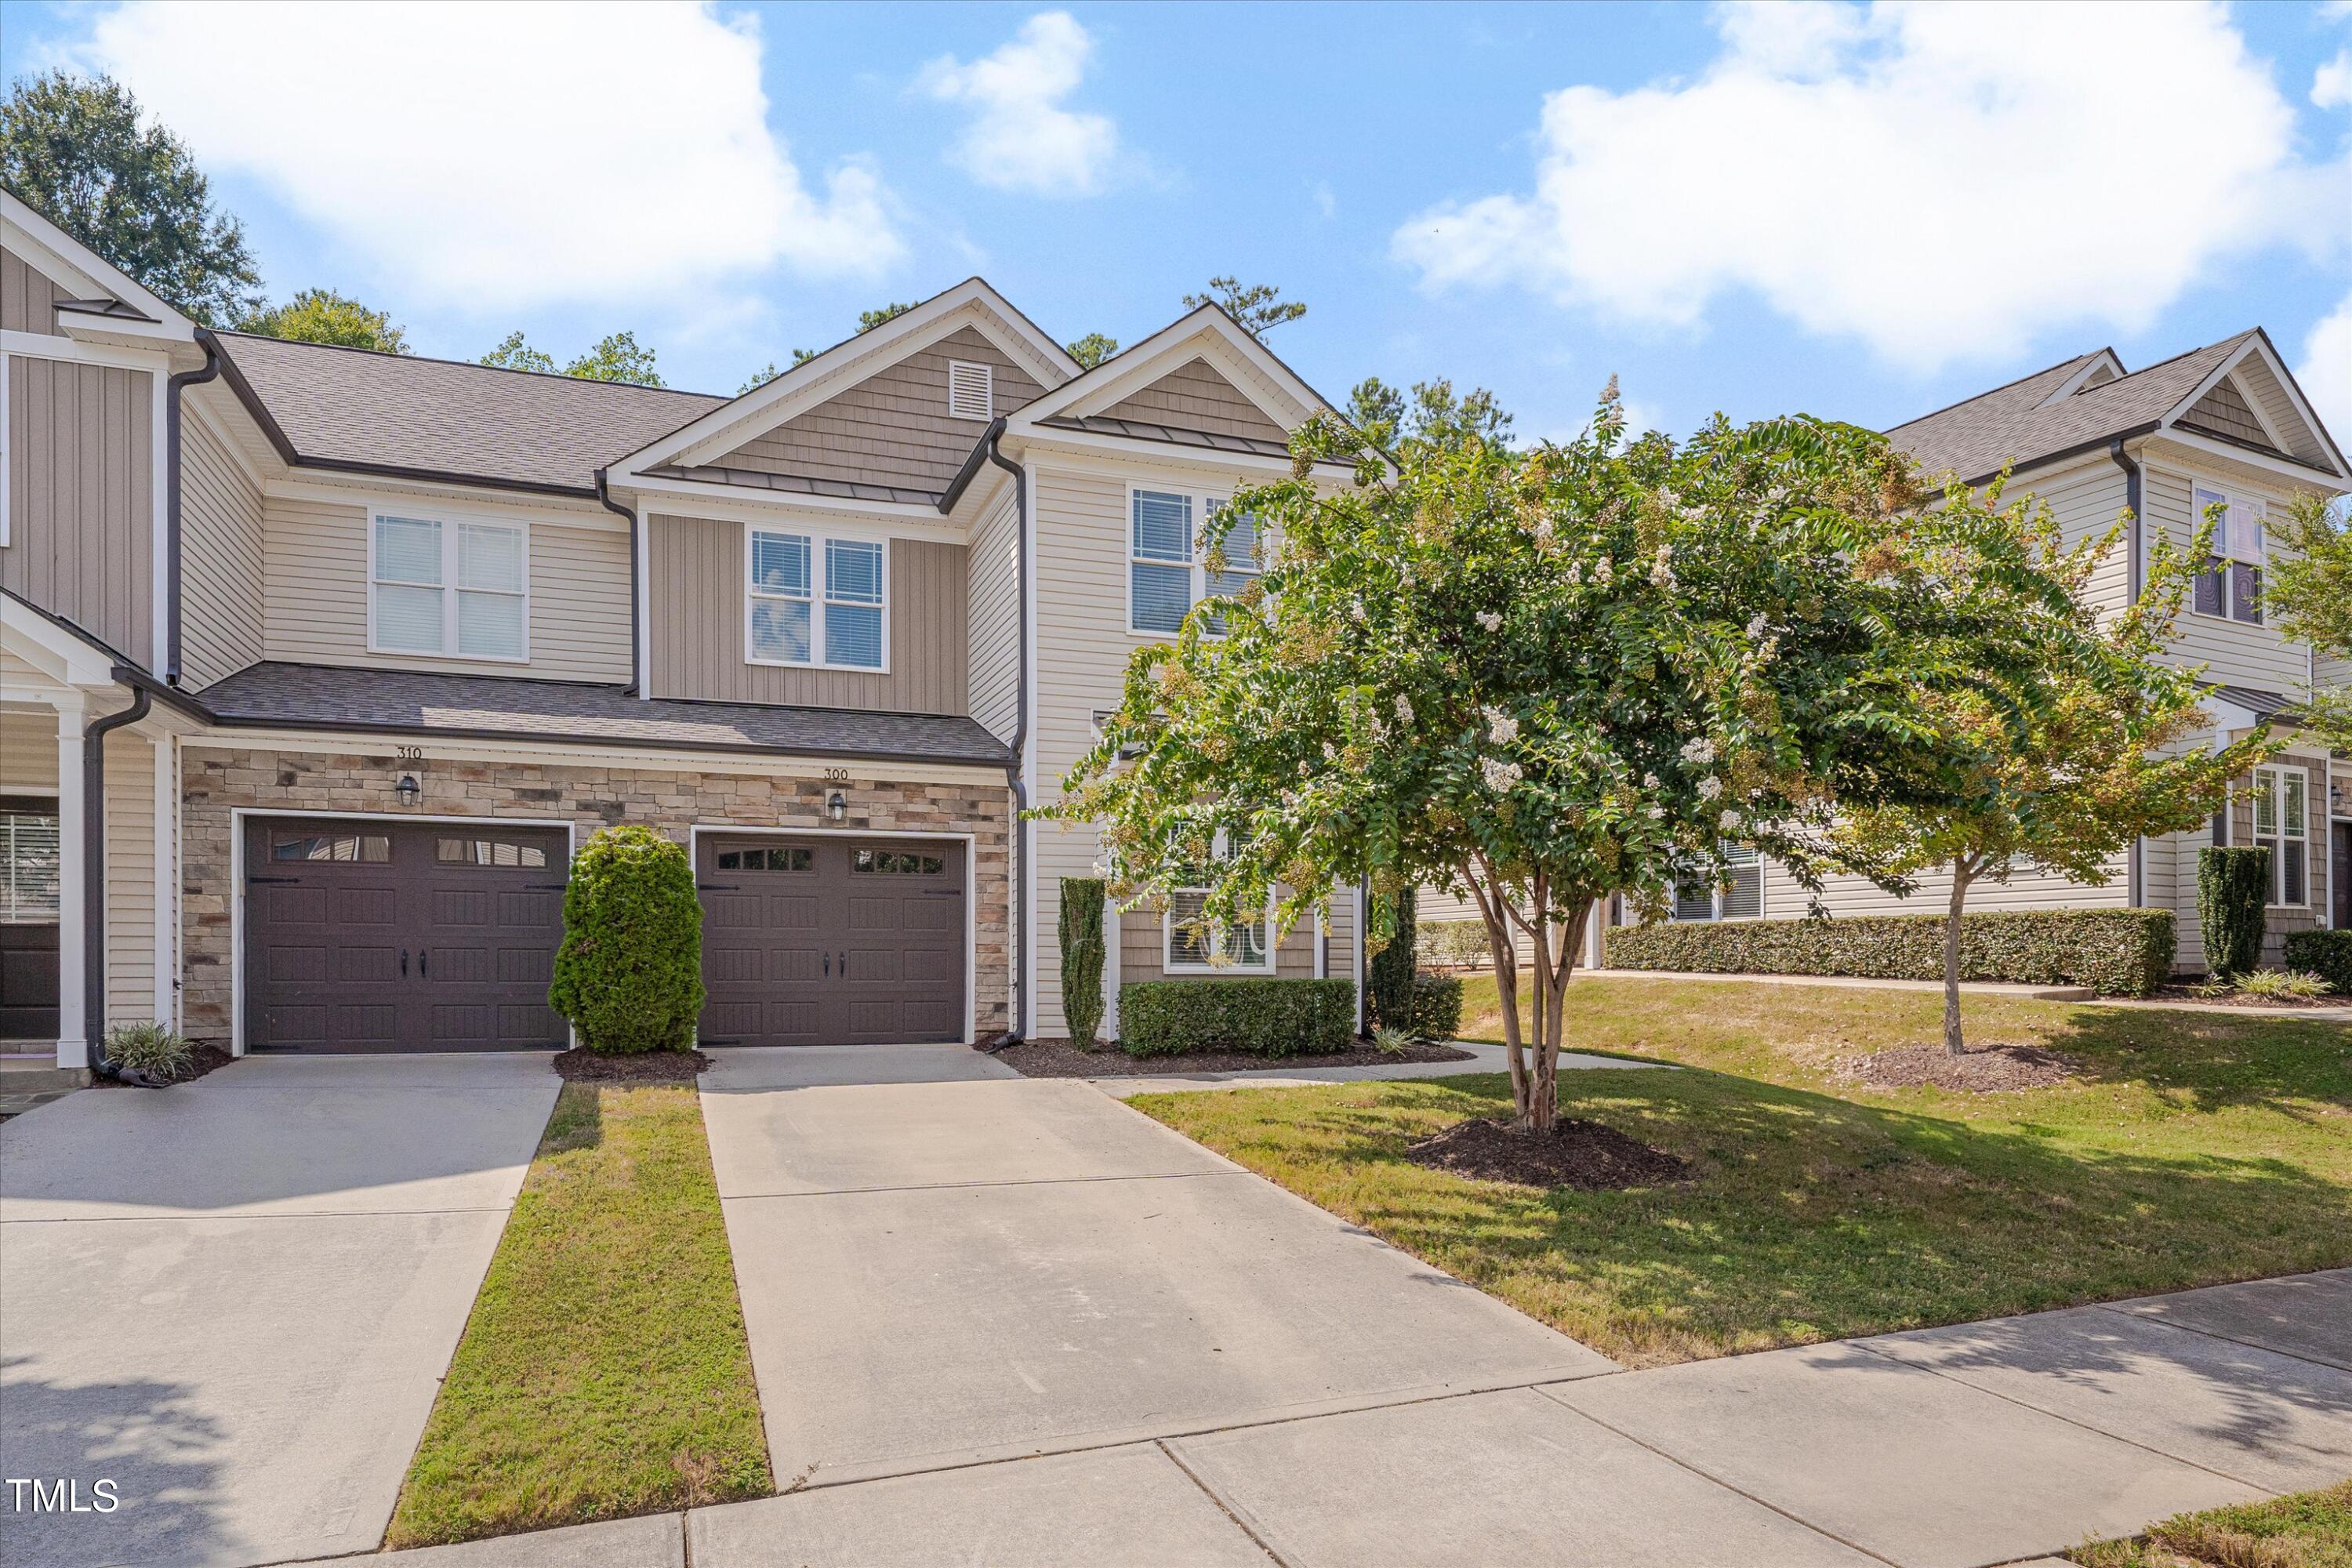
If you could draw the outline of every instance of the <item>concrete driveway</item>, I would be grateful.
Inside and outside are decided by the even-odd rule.
[[[473,1057],[248,1059],[173,1089],[85,1091],[0,1125],[0,1476],[77,1481],[82,1501],[107,1478],[122,1501],[115,1511],[56,1514],[0,1507],[0,1561],[68,1567],[104,1563],[247,1564],[373,1550],[559,1087],[543,1053]]]

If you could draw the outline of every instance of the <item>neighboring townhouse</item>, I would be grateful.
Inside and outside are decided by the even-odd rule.
[[[1288,472],[1287,433],[1326,404],[1221,310],[1202,308],[1089,372],[982,280],[964,283],[734,399],[204,331],[9,196],[0,203],[0,1039],[79,1067],[107,1024],[157,1018],[234,1050],[461,1050],[561,1045],[564,1028],[545,1005],[570,851],[605,823],[647,823],[688,847],[705,907],[707,1045],[963,1039],[1063,1032],[1055,946],[1059,879],[1093,872],[1093,835],[1020,821],[1089,745],[1135,648],[1165,637],[1211,584],[1193,539],[1235,487]],[[1108,990],[1156,977],[1356,974],[1357,900],[1342,892],[1322,918],[1278,938],[1260,924],[1202,943],[1176,910],[1113,913]]]
[[[2258,595],[2271,549],[2264,520],[2299,495],[2338,496],[2352,487],[2352,471],[2264,333],[2258,328],[2132,373],[2103,348],[1893,428],[1888,437],[1931,475],[1949,473],[1978,486],[2010,469],[2006,500],[2031,493],[2048,504],[2070,543],[2108,529],[2127,508],[2138,519],[2092,586],[2096,601],[2120,610],[2142,591],[2149,543],[2160,535],[2186,544],[2209,508],[2223,509],[2210,570],[2198,578],[2172,648],[2179,662],[2205,667],[2211,744],[2266,726],[2289,731],[2297,694],[2352,680],[2352,671],[2268,625]],[[2027,870],[1970,889],[1971,910],[2145,907],[2175,910],[2179,969],[2203,967],[2197,909],[2198,852],[2213,843],[2273,847],[2267,961],[2276,963],[2287,931],[2352,924],[2352,762],[2298,731],[2284,753],[2234,789],[2228,809],[2205,828],[2144,839],[2114,859],[2104,887]],[[1696,884],[1681,890],[1669,918],[1682,921],[1803,917],[1811,897],[1784,868],[1753,858],[1736,867],[1730,887]],[[1832,915],[1942,911],[1950,879],[1930,874],[1910,899],[1895,899],[1857,877],[1831,879],[1822,901]],[[1451,917],[1443,900],[1424,900],[1424,917]]]

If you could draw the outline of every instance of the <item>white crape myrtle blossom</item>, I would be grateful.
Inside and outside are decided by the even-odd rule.
[[[1486,706],[1482,710],[1487,721],[1489,741],[1498,744],[1507,744],[1517,740],[1519,731],[1519,721],[1500,708]]]
[[[1398,721],[1402,723],[1409,725],[1414,722],[1414,712],[1411,703],[1406,696],[1401,693],[1394,700],[1394,711]]]
[[[1499,613],[1492,612],[1478,612],[1475,617],[1482,627],[1491,633],[1499,631],[1503,618]]]
[[[1703,766],[1712,763],[1717,753],[1713,739],[1706,736],[1698,736],[1685,742],[1681,748],[1680,754],[1684,761],[1694,765]]]
[[[1699,798],[1704,801],[1712,801],[1722,794],[1723,786],[1719,779],[1711,775],[1701,779],[1696,788]]]
[[[1769,625],[1768,618],[1765,613],[1759,610],[1747,625],[1746,633],[1751,639],[1762,637]]]
[[[1654,772],[1649,772],[1644,773],[1643,781],[1643,787],[1650,790],[1654,790],[1660,787],[1661,781],[1658,775]]]
[[[1735,832],[1743,826],[1744,819],[1741,813],[1735,809],[1727,809],[1720,815],[1719,826],[1726,832]]]
[[[1498,793],[1506,791],[1519,782],[1525,773],[1520,764],[1494,758],[1484,758],[1480,764],[1482,776],[1488,788]]]

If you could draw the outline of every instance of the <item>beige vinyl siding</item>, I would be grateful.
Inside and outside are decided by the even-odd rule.
[[[1018,491],[1010,486],[999,504],[975,529],[970,549],[967,598],[970,636],[967,712],[1000,739],[1010,742],[1015,727],[1019,661],[1016,595],[1019,543]]]
[[[0,551],[0,584],[93,635],[143,665],[152,667],[153,378],[146,372],[20,355],[7,355],[10,543]]]
[[[2303,689],[2311,668],[2307,650],[2271,626],[2257,626],[2184,610],[2179,620],[2173,652],[2180,663],[2206,665],[2206,680],[2290,695]],[[2197,475],[2180,464],[2159,457],[2149,459],[2145,467],[2144,497],[2149,525],[2185,546],[2195,531],[2192,489],[2201,479],[2238,495],[2264,500],[2273,512],[2282,510],[2287,499],[2283,489]]]
[[[1965,907],[1971,911],[2128,907],[2127,857],[2120,853],[2107,861],[2111,879],[2104,886],[2086,885],[2051,874],[2021,870],[2003,882],[1979,880],[1969,888]],[[1822,904],[1832,917],[1946,912],[1951,883],[1948,871],[1921,872],[1916,891],[1904,899],[1888,894],[1861,877],[1835,876],[1824,879]],[[1809,913],[1811,895],[1786,868],[1767,861],[1765,868],[1764,908],[1766,918],[1803,918]]]
[[[265,657],[277,661],[436,669],[557,679],[625,682],[631,675],[628,531],[623,527],[573,527],[540,518],[514,521],[529,531],[529,663],[373,652],[367,650],[369,568],[367,507],[269,496],[263,510]],[[488,513],[443,510],[428,503],[401,502],[403,515],[483,517],[501,523],[509,520]]]
[[[962,714],[968,702],[965,546],[941,542],[894,539],[888,542],[889,579],[887,588],[888,670],[881,673],[752,664],[745,658],[744,522],[656,515],[648,520],[650,688],[654,696],[915,713]],[[822,537],[820,523],[778,523]]]
[[[185,684],[197,690],[264,658],[264,530],[262,492],[203,418],[185,414],[182,422],[182,642]]]
[[[106,1004],[109,1024],[147,1021],[155,1017],[155,833],[153,751],[147,737],[119,731],[107,736],[105,765],[105,850],[107,955]]]
[[[1100,411],[1104,416],[1205,432],[1285,443],[1288,434],[1203,358],[1196,357],[1142,389]]]
[[[2030,495],[2047,506],[2068,547],[2113,529],[2128,503],[2128,486],[2124,471],[2102,455],[2097,460],[2050,473],[2034,473],[2019,477],[2003,496],[2006,502]],[[2089,598],[2103,610],[2121,611],[2130,603],[2129,540],[2119,535],[2110,552],[2102,559],[2089,586]]]
[[[55,710],[41,708],[0,710],[0,793],[52,794],[58,789],[58,723]]]
[[[973,327],[966,327],[890,365],[715,460],[714,466],[852,482],[887,484],[921,489],[942,490],[969,458],[986,426],[986,420],[950,417],[947,411],[949,362],[984,363],[992,368],[992,413],[1002,416],[1034,398],[1042,389],[1033,376]]]
[[[54,317],[55,303],[72,298],[70,293],[14,253],[0,248],[0,330],[61,336]]]

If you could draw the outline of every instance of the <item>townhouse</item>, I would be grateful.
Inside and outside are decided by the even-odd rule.
[[[1021,821],[1089,743],[1134,648],[1165,637],[1211,584],[1195,538],[1235,486],[1288,471],[1287,433],[1326,404],[1221,310],[1201,309],[1089,371],[983,282],[970,280],[734,399],[205,331],[12,198],[0,199],[0,1036],[2,1051],[80,1067],[108,1025],[155,1018],[235,1051],[461,1050],[560,1046],[565,1027],[545,1005],[570,850],[605,823],[647,823],[688,847],[705,907],[708,1045],[962,1039],[1063,1032],[1055,939],[1060,879],[1093,871],[1092,836]],[[1321,918],[1279,937],[1260,923],[1202,942],[1176,909],[1112,913],[1108,989],[1160,976],[1355,974],[1358,906],[1342,892]]]

